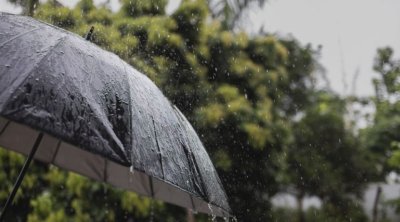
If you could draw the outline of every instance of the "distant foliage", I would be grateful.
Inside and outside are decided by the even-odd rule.
[[[209,7],[210,11],[215,19],[221,20],[224,28],[228,29],[232,29],[236,27],[241,19],[246,20],[247,19],[246,15],[249,14],[251,9],[255,9],[259,8],[263,6],[267,0],[207,0]]]
[[[377,160],[377,166],[380,170],[380,174],[382,179],[391,171],[400,172],[400,163],[399,159],[400,153],[399,149],[400,137],[400,115],[400,103],[399,99],[400,91],[400,60],[393,59],[393,51],[390,47],[378,49],[374,64],[374,70],[379,73],[379,78],[374,79],[373,83],[374,83],[376,95],[373,100],[373,105],[375,106],[376,112],[373,119],[373,125],[370,127],[364,130],[365,142],[370,150],[374,153]]]
[[[38,6],[39,0],[9,0],[9,2],[13,3],[22,7],[23,9],[23,14],[31,16],[35,13],[34,12],[35,8]]]
[[[376,168],[379,170],[379,176],[377,180],[385,181],[388,174],[392,172],[399,174],[400,170],[400,99],[400,58],[394,58],[394,51],[389,47],[377,49],[377,54],[374,61],[374,69],[379,75],[379,77],[374,79],[373,81],[375,88],[375,96],[372,100],[372,104],[376,110],[376,111],[373,117],[371,126],[365,129],[362,133],[363,138],[368,149],[372,151],[374,155]],[[397,213],[400,214],[400,199],[391,199],[388,204],[395,207]]]

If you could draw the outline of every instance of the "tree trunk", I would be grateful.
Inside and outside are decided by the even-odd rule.
[[[378,220],[378,206],[381,193],[382,191],[382,189],[379,185],[377,188],[376,195],[374,203],[373,208],[372,222],[377,222]]]
[[[193,213],[190,209],[187,209],[187,222],[195,222],[195,219]]]
[[[305,219],[303,209],[303,202],[304,194],[301,190],[296,196],[297,202],[298,211],[297,214],[298,212],[298,217],[297,221],[300,222],[305,222]]]
[[[39,2],[39,0],[28,0],[25,6],[24,10],[24,14],[32,17],[34,15],[34,11],[36,7]]]

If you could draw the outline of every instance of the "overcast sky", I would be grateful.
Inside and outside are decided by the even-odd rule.
[[[254,32],[258,30],[263,26],[265,31],[283,36],[292,35],[304,44],[309,43],[315,46],[322,45],[322,51],[320,62],[325,67],[332,88],[343,95],[351,93],[353,75],[358,72],[358,76],[355,93],[364,96],[373,94],[371,79],[378,75],[372,71],[373,60],[377,47],[390,46],[396,51],[396,56],[400,57],[400,0],[268,0],[262,9],[251,11],[246,27],[247,31]],[[18,9],[9,4],[4,0],[0,0],[0,10],[18,13]],[[171,13],[179,4],[180,0],[172,0],[166,10]],[[71,7],[79,0],[60,0],[64,4]],[[118,10],[118,0],[111,0],[113,10]],[[104,2],[104,0],[95,0],[95,2]]]
[[[333,89],[343,94],[347,94],[351,92],[352,79],[355,73],[359,73],[356,88],[356,95],[369,95],[373,94],[371,79],[378,75],[372,71],[373,60],[377,47],[390,46],[396,51],[396,56],[400,56],[400,0],[394,0],[280,0],[268,0],[263,9],[251,14],[250,19],[252,25],[248,31],[258,30],[259,27],[264,26],[264,30],[285,36],[291,34],[303,43],[311,43],[316,46],[322,44],[322,56],[320,61],[326,69]],[[343,79],[343,74],[348,85],[347,92]]]

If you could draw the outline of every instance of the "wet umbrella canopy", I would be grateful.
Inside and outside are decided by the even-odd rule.
[[[229,216],[230,209],[221,182],[211,161],[201,142],[190,124],[178,109],[171,104],[151,80],[113,54],[105,51],[77,35],[28,17],[0,13],[0,146],[12,150],[28,155],[34,146],[38,148],[34,158],[81,174],[99,181],[103,181],[119,187],[197,211],[222,216]]]

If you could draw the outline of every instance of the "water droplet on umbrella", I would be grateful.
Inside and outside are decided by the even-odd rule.
[[[135,173],[134,169],[133,164],[131,167],[130,165],[129,172],[129,182],[132,183],[133,181],[134,171]]]
[[[213,212],[212,207],[210,203],[208,203],[208,208],[210,209],[211,215],[211,220],[214,222],[216,221],[216,216]]]
[[[154,203],[153,199],[151,199],[150,208],[150,222],[153,222],[154,220]]]

